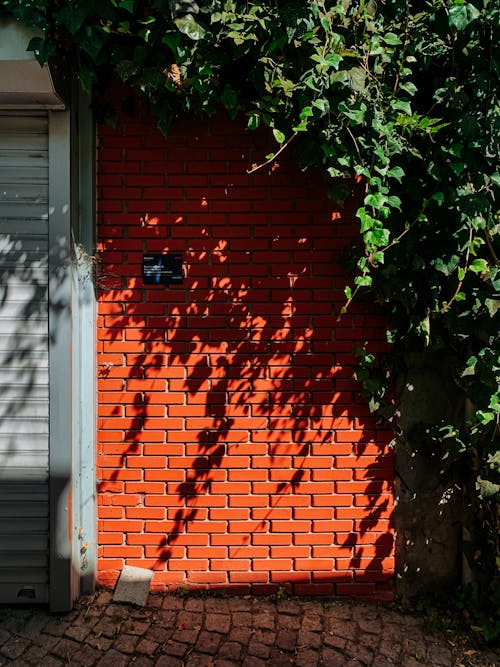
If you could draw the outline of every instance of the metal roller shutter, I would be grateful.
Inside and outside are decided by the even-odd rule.
[[[48,120],[46,112],[26,114],[0,112],[0,603],[48,602],[49,516],[49,403],[48,352]]]

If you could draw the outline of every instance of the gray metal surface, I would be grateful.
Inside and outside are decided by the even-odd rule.
[[[48,118],[45,112],[27,115],[22,113],[8,114],[0,112],[0,603],[48,602],[49,512],[49,427],[48,242]]]
[[[72,142],[72,147],[78,146],[78,171],[72,169],[76,183],[72,183],[72,192],[79,191],[78,214],[73,216],[79,223],[73,226],[73,237],[77,244],[74,253],[76,260],[74,264],[76,274],[73,283],[77,293],[75,299],[78,303],[78,308],[73,307],[73,345],[78,340],[79,363],[73,363],[74,374],[74,400],[79,408],[74,410],[73,432],[79,440],[72,457],[73,477],[79,480],[79,502],[73,502],[74,521],[73,562],[78,565],[80,573],[80,585],[82,593],[90,593],[94,590],[96,575],[96,529],[97,525],[96,506],[95,445],[96,423],[96,373],[88,371],[95,368],[96,358],[95,316],[96,318],[93,265],[89,258],[94,255],[95,247],[94,227],[95,213],[95,128],[90,107],[91,98],[80,90],[78,94],[78,119],[73,124],[75,135]]]
[[[78,454],[78,444],[73,437],[72,431],[75,402],[73,368],[78,366],[78,343],[72,339],[72,311],[74,306],[71,258],[71,183],[70,116],[69,110],[49,113],[49,299],[49,370],[50,376],[49,455],[50,461],[49,506],[50,524],[49,529],[50,551],[49,570],[51,611],[58,612],[69,610],[78,594],[79,574],[72,559],[74,505],[77,500],[77,477],[72,476],[72,456]]]

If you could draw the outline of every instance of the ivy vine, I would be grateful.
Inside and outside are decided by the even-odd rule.
[[[366,188],[358,213],[361,241],[355,250],[356,274],[346,293],[346,306],[363,295],[381,302],[388,312],[388,336],[394,347],[394,359],[404,350],[419,348],[449,353],[454,361],[450,370],[470,406],[468,418],[458,425],[438,424],[431,435],[452,458],[465,457],[470,464],[478,494],[476,507],[489,543],[488,570],[497,581],[500,562],[498,539],[498,501],[500,493],[500,223],[497,204],[500,186],[498,165],[500,126],[498,32],[500,24],[500,4],[492,0],[198,0],[0,0],[0,11],[41,30],[29,47],[41,63],[58,54],[73,58],[82,86],[97,91],[115,74],[149,104],[164,132],[178,109],[210,113],[223,106],[231,116],[246,114],[249,129],[268,126],[276,142],[275,155],[290,144],[304,168],[320,165],[329,181],[331,198],[341,202],[345,195],[345,178],[357,174]],[[368,353],[361,353],[361,373],[373,409],[382,408],[393,379],[391,368],[382,370]]]

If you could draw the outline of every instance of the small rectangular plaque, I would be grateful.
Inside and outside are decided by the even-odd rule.
[[[182,260],[182,254],[163,253],[165,254],[147,254],[143,255],[143,282],[146,284],[159,285],[182,284],[183,279]]]

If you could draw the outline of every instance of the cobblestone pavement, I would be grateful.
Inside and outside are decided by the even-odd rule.
[[[150,595],[145,608],[113,603],[110,591],[100,591],[94,596],[80,600],[75,610],[62,616],[49,615],[45,610],[0,607],[0,665],[55,667],[66,665],[90,667],[123,667],[129,665],[144,667],[288,667],[292,665],[299,667],[390,666],[415,667],[430,666],[497,667],[500,663],[500,653],[493,650],[478,651],[446,634],[435,635],[426,630],[422,619],[400,613],[392,608],[350,601],[333,601],[302,599],[273,600],[268,598],[181,597],[170,595]]]

